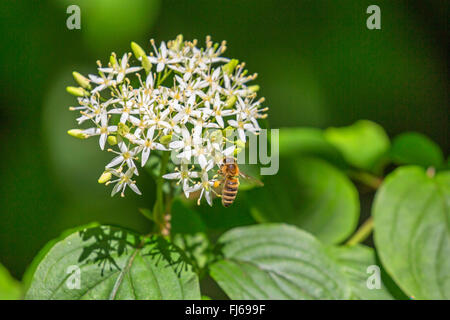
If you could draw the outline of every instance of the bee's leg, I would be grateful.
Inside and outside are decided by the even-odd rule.
[[[222,180],[218,180],[214,181],[213,188],[211,188],[212,192],[218,197],[221,197],[221,193],[220,195],[215,189],[217,189],[224,181],[224,179],[220,179]]]
[[[219,198],[221,198],[223,196],[220,194],[212,188],[211,191]]]

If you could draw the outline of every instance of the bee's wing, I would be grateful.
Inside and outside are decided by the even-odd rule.
[[[239,172],[239,175],[243,178],[249,180],[249,182],[253,183],[259,186],[264,186],[264,183],[258,179],[248,175],[242,172]]]

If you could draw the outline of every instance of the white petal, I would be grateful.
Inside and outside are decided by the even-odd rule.
[[[119,142],[118,146],[121,152],[123,153],[128,151],[128,149],[125,143],[126,142],[120,141],[122,142]]]
[[[154,86],[153,79],[153,74],[150,72],[146,79],[146,83],[147,87],[153,88],[152,87]]]
[[[148,158],[150,154],[150,148],[144,148],[143,152],[142,150],[141,161],[141,166],[144,167],[146,162],[147,162]]]
[[[246,142],[246,137],[245,133],[243,129],[238,129],[239,138],[244,142]]]
[[[149,128],[147,132],[147,136],[146,134],[147,139],[153,139],[154,136],[154,132],[156,127],[154,126],[153,126]]]
[[[105,134],[101,134],[100,136],[99,143],[101,150],[104,150],[105,144],[107,138],[107,134],[103,133]]]
[[[125,69],[128,61],[128,57],[127,53],[125,53],[122,58],[121,61],[121,65],[122,69]]]
[[[167,57],[167,49],[164,41],[162,41],[160,47],[162,57],[165,57],[163,58]]]
[[[163,175],[163,178],[171,180],[178,179],[182,178],[181,177],[181,173],[177,172],[173,173],[171,173]]]
[[[125,112],[123,113],[122,114],[120,118],[120,122],[122,123],[125,123],[127,121],[129,114]]]
[[[235,120],[228,120],[228,124],[231,126],[236,127],[238,127],[238,122]]]
[[[129,186],[136,194],[141,195],[142,195],[142,194],[138,188],[134,183],[131,183]]]
[[[204,169],[206,167],[207,163],[205,156],[202,154],[198,157],[198,161],[202,169]]]
[[[220,116],[216,116],[215,118],[220,127],[223,128],[224,126],[223,118]]]
[[[120,191],[120,189],[122,185],[123,184],[117,183],[114,187],[112,191],[111,196],[113,196]]]
[[[212,205],[212,201],[210,192],[206,191],[208,192],[205,192],[205,197],[207,201],[207,202],[211,207]]]
[[[123,162],[124,159],[123,156],[118,156],[114,158],[113,159],[110,163],[106,165],[106,168],[110,168],[115,166]]]
[[[173,149],[178,149],[183,147],[184,145],[183,141],[173,141],[175,142],[171,142],[169,145],[170,148]]]
[[[183,77],[184,81],[188,81],[191,77],[192,73],[190,72],[186,72],[188,73],[185,73]]]
[[[223,155],[228,156],[230,156],[234,151],[236,147],[236,146],[233,145],[233,146],[227,148],[223,151]]]

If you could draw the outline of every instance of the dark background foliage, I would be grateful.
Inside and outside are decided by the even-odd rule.
[[[228,40],[227,56],[246,61],[249,70],[259,74],[258,82],[270,108],[269,117],[271,127],[307,126],[320,127],[347,125],[359,119],[370,119],[382,125],[390,136],[406,131],[416,131],[429,135],[448,155],[448,97],[447,48],[445,44],[448,37],[448,1],[442,1],[297,1],[263,0],[229,1],[193,0],[147,1],[143,0],[25,1],[3,0],[0,4],[1,71],[0,110],[1,173],[0,180],[0,261],[19,279],[42,245],[65,229],[92,221],[117,224],[142,232],[148,230],[148,223],[138,212],[137,207],[151,207],[153,183],[140,180],[146,197],[109,198],[109,191],[95,181],[109,155],[99,152],[95,141],[82,142],[67,136],[66,130],[75,126],[74,115],[66,108],[75,102],[63,89],[72,84],[71,71],[94,72],[96,59],[106,61],[112,49],[119,54],[128,51],[131,39],[146,45],[149,38],[168,40],[183,32],[186,39],[198,38],[201,42],[208,33],[217,41]],[[366,9],[372,3],[381,7],[382,29],[370,31],[366,27]],[[67,30],[66,25],[66,7],[77,3],[81,9],[81,30]],[[240,207],[236,206],[220,218],[227,220],[236,216]]]

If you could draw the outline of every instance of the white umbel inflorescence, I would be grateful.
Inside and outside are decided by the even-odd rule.
[[[226,49],[225,42],[214,44],[208,36],[205,48],[197,48],[197,41],[183,41],[181,35],[174,40],[156,46],[154,40],[150,41],[153,51],[148,56],[138,44],[132,43],[137,66],[131,66],[132,53],[126,53],[119,60],[113,52],[107,67],[98,62],[98,75],[90,75],[86,78],[74,71],[74,77],[81,87],[67,87],[68,92],[78,96],[78,106],[69,108],[80,113],[77,123],[84,128],[69,130],[69,134],[79,138],[98,137],[100,149],[104,150],[107,143],[112,147],[108,149],[114,155],[98,182],[109,184],[114,183],[112,195],[119,193],[123,196],[127,186],[137,193],[141,194],[133,177],[140,174],[138,167],[144,167],[152,153],[176,152],[177,163],[173,173],[163,175],[164,179],[174,180],[181,185],[186,198],[193,192],[197,192],[199,199],[204,196],[211,205],[215,172],[225,157],[233,156],[238,148],[223,133],[235,132],[241,141],[246,142],[246,134],[256,134],[261,130],[257,120],[265,117],[267,108],[260,106],[264,100],[256,98],[257,85],[247,86],[248,82],[256,78],[256,74],[248,75],[243,63],[221,56]]]

